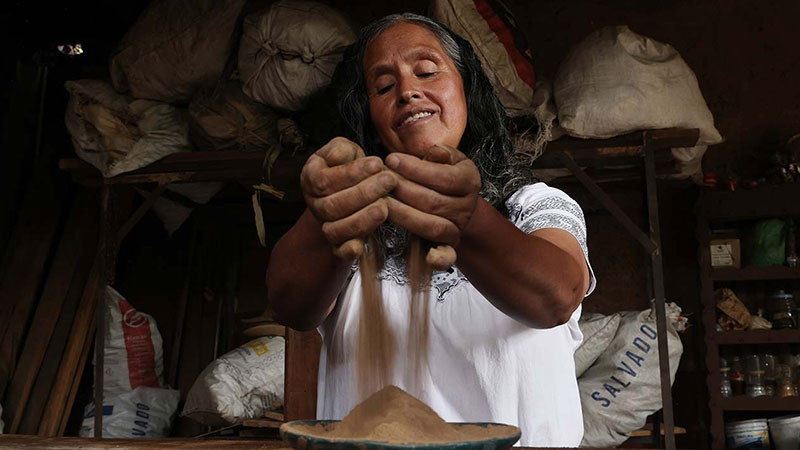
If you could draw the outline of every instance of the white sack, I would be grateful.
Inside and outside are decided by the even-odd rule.
[[[627,440],[632,432],[643,427],[647,417],[662,408],[655,310],[649,309],[644,311],[621,313],[621,321],[615,337],[593,365],[578,380],[583,412],[584,434],[580,447],[613,447]],[[675,303],[667,303],[667,329],[671,382],[675,376],[683,349],[681,341],[675,328],[680,319],[680,309]]]
[[[501,34],[504,40],[512,38],[508,27],[496,14],[503,11],[488,11],[494,21],[494,30],[484,15],[487,11],[480,12],[473,0],[434,0],[431,5],[430,17],[440,22],[471,43],[489,80],[493,85],[495,92],[510,116],[529,115],[532,111],[535,82],[534,69],[523,53],[528,49],[518,49],[511,44],[512,48],[508,49],[501,40]]]
[[[167,104],[144,100],[136,100],[117,94],[108,83],[97,80],[66,81],[65,86],[70,95],[65,116],[65,125],[71,136],[77,155],[100,170],[104,177],[110,177],[144,167],[172,153],[189,150],[187,112]]]
[[[246,419],[263,417],[265,411],[275,409],[283,404],[284,392],[284,373],[285,341],[283,337],[276,336],[257,338],[220,357],[204,369],[188,393],[182,415],[207,425],[222,426]]]
[[[599,314],[587,314],[582,316],[579,322],[579,326],[583,336],[583,340],[580,346],[576,350],[574,354],[576,377],[580,377],[598,358],[607,348],[616,335],[620,322],[621,318],[619,314],[614,314],[606,316]]]
[[[104,438],[156,438],[169,437],[172,422],[181,395],[178,390],[140,387],[132,391],[104,399],[102,428]],[[94,437],[94,421],[95,411],[94,404],[90,403],[86,408],[82,425],[79,432],[80,437]]]
[[[283,0],[275,3],[267,10],[249,15],[245,18],[238,56],[238,67],[242,80],[244,92],[253,98],[274,108],[289,111],[299,111],[305,108],[310,97],[330,84],[330,80],[337,65],[341,61],[345,47],[356,41],[356,29],[342,13],[328,6],[316,2],[300,0]]]
[[[714,126],[713,117],[704,100],[695,75],[673,47],[634,33],[627,26],[605,27],[591,34],[571,50],[560,66],[554,84],[554,95],[558,109],[560,125],[571,135],[584,138],[606,138],[638,130],[676,127],[700,129],[699,145],[712,145],[721,142],[722,138]]]
[[[106,334],[104,352],[104,375],[103,384],[104,396],[114,397],[131,391],[141,386],[158,388],[164,387],[162,339],[153,318],[136,310],[127,300],[111,287],[107,285],[105,293]]]
[[[125,35],[112,55],[110,62],[110,72],[114,87],[118,92],[129,93],[134,97],[169,102],[188,102],[194,92],[201,87],[214,84],[222,74],[228,59],[235,46],[234,33],[239,15],[246,0],[161,0],[151,3]]]
[[[559,116],[559,123],[570,135],[583,138],[606,138],[645,129],[677,128],[699,128],[700,136],[696,146],[690,149],[675,149],[672,154],[681,164],[682,176],[699,174],[699,164],[707,145],[719,144],[723,140],[714,125],[714,119],[701,93],[695,74],[673,47],[635,33],[626,26],[605,27],[591,34],[571,50],[559,67],[554,84],[554,94]]]

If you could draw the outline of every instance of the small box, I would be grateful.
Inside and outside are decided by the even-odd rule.
[[[741,259],[740,240],[737,238],[717,238],[710,241],[711,266],[715,268],[741,268]]]

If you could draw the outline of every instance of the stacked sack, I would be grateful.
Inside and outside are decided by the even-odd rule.
[[[533,110],[533,102],[535,83],[535,75],[523,34],[519,32],[511,14],[502,2],[483,0],[432,0],[429,13],[430,17],[439,22],[470,42],[481,63],[483,69],[509,116],[514,117],[531,114]]]
[[[673,47],[633,32],[626,26],[603,28],[591,34],[570,51],[559,67],[553,87],[553,94],[558,111],[559,124],[570,135],[582,138],[606,138],[629,133],[638,130],[669,128],[699,128],[700,136],[696,147],[672,149],[673,157],[680,162],[683,177],[692,177],[699,182],[701,158],[708,146],[722,142],[722,138],[714,125],[713,117],[701,93],[695,74]]]
[[[105,312],[107,325],[103,357],[104,363],[103,394],[103,436],[124,438],[143,437],[168,437],[180,397],[179,391],[171,389],[164,383],[162,340],[153,317],[136,310],[127,300],[108,285],[105,290]],[[96,409],[93,402],[86,406],[80,437],[93,437]]]
[[[280,1],[241,20],[245,0],[225,2],[211,1],[164,0],[150,5],[121,40],[110,59],[111,83],[97,80],[79,80],[65,83],[70,96],[65,120],[78,156],[98,168],[104,177],[111,177],[142,168],[173,153],[195,150],[212,151],[257,151],[266,153],[264,162],[266,191],[280,196],[280,191],[272,188],[271,170],[282,150],[291,149],[286,166],[297,171],[310,150],[297,124],[276,112],[295,113],[307,108],[310,98],[327,86],[346,46],[355,41],[356,27],[340,12],[319,3],[297,0]],[[152,208],[171,235],[191,214],[194,205],[206,203],[223,187],[222,183],[173,183],[168,186],[170,193],[157,199]]]
[[[662,408],[661,383],[656,320],[654,308],[642,311],[623,312],[608,316],[590,315],[578,322],[585,339],[574,355],[583,414],[584,436],[580,446],[596,448],[617,446],[629,438],[632,432],[643,427],[648,416]],[[666,303],[668,355],[669,356],[670,380],[674,380],[683,350],[678,330],[685,328],[685,319],[680,315],[681,309],[674,303]]]
[[[224,426],[244,420],[263,417],[265,412],[276,409],[283,405],[284,387],[285,338],[281,336],[263,336],[249,342],[220,357],[207,366],[199,376],[188,393],[182,415],[209,426]]]
[[[250,15],[244,19],[243,32],[238,55],[238,68],[241,75],[244,92],[254,99],[276,109],[286,111],[301,111],[306,107],[310,98],[329,84],[337,64],[341,61],[345,48],[356,40],[356,27],[340,12],[323,4],[302,0],[283,0],[275,3],[268,10]]]

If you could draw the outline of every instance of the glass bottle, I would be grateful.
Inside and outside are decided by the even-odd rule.
[[[733,396],[745,395],[745,386],[744,371],[742,366],[741,359],[737,356],[733,356],[731,360],[731,366],[729,376]]]
[[[764,383],[765,391],[767,396],[772,396],[776,395],[777,384],[776,363],[776,358],[770,354],[761,354],[761,360],[764,372]]]
[[[757,397],[766,395],[766,391],[764,385],[764,370],[758,355],[748,355],[746,358],[746,394],[751,397]]]
[[[726,358],[720,358],[720,392],[721,396],[726,398],[732,396],[732,389],[730,379],[730,368]]]

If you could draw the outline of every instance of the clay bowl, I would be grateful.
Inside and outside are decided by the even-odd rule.
[[[520,429],[514,426],[492,423],[450,423],[456,427],[476,426],[486,428],[487,436],[493,436],[484,439],[449,443],[421,444],[392,444],[384,442],[358,440],[330,439],[323,437],[329,428],[340,421],[297,420],[283,424],[280,428],[280,436],[293,447],[298,450],[421,450],[498,450],[510,448],[521,436]],[[318,428],[312,433],[307,429],[310,427]]]

